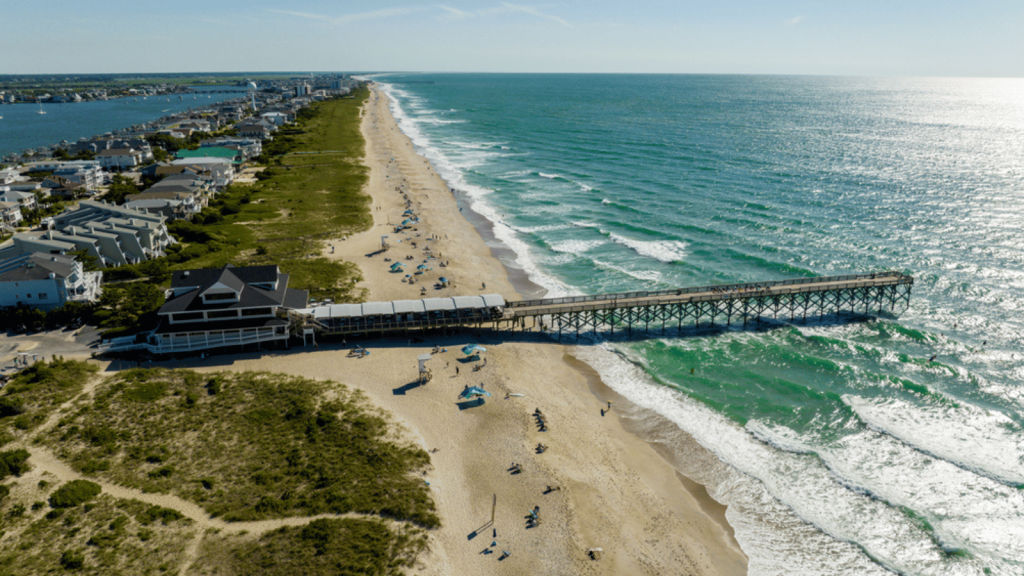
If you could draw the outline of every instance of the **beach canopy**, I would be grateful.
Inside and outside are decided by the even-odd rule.
[[[471,344],[464,346],[461,350],[464,354],[468,355],[472,355],[476,354],[480,352],[486,352],[486,349],[476,344]]]
[[[442,278],[439,278],[439,282],[443,283],[447,283],[448,281],[448,279],[444,277],[440,277]]]
[[[429,267],[423,264],[422,264],[416,267],[419,270],[425,270]]]
[[[402,222],[402,226],[409,225],[411,222],[412,224],[412,220],[411,219],[407,219]]]
[[[395,263],[390,266],[391,270],[397,270],[406,265],[400,262]]]
[[[468,387],[460,393],[460,398],[469,398],[483,396],[491,396],[491,394],[480,387],[472,386],[473,387]]]

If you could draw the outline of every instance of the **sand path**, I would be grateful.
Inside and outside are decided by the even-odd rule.
[[[56,480],[59,486],[74,480],[85,479],[100,485],[102,493],[114,498],[134,500],[175,510],[193,522],[198,531],[186,549],[185,559],[179,573],[185,575],[197,556],[204,535],[210,530],[228,534],[247,533],[251,538],[287,526],[303,526],[314,520],[333,518],[381,518],[380,516],[356,513],[318,515],[243,522],[229,522],[213,517],[199,505],[170,494],[149,493],[83,475],[58,458],[50,449],[24,441],[16,441],[4,448],[12,450],[23,448],[29,451],[30,456],[27,462],[32,471],[22,477],[32,480],[37,476],[48,481]],[[59,406],[32,434],[33,438],[46,433],[76,404],[91,397],[97,386],[104,380],[105,376],[97,374],[83,386],[82,392]],[[8,531],[0,535],[0,542],[16,539],[27,528],[49,511],[44,507],[35,513],[17,529]]]

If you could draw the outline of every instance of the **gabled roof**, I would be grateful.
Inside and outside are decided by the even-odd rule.
[[[111,149],[106,149],[101,151],[96,154],[97,157],[103,157],[124,156],[140,154],[142,152],[134,150],[130,148],[113,148]]]
[[[201,289],[216,282],[225,272],[229,272],[240,280],[246,283],[272,283],[278,280],[279,270],[276,265],[237,267],[229,264],[221,268],[211,268],[172,272],[171,288],[196,287]]]
[[[172,288],[195,288],[170,300],[159,310],[159,314],[166,314],[189,311],[205,311],[260,307],[284,306],[288,308],[300,309],[305,307],[308,296],[307,291],[288,289],[288,275],[280,273],[276,265],[258,266],[240,268],[229,265],[218,269],[202,269],[173,272],[171,284]],[[240,291],[238,301],[220,301],[208,304],[203,302],[201,295],[218,283]],[[257,285],[277,285],[272,289]]]

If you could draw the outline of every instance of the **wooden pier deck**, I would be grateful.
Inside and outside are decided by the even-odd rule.
[[[815,316],[846,313],[870,315],[884,313],[897,314],[908,307],[913,277],[897,272],[874,273],[749,283],[705,286],[667,290],[517,301],[507,303],[501,322],[524,329],[529,318],[535,325],[558,331],[607,330],[613,334],[616,328],[631,331],[640,325],[647,331],[653,325],[664,330],[674,324],[679,329],[691,322],[699,328],[702,321],[730,325],[735,321],[759,321],[764,318],[797,320]]]

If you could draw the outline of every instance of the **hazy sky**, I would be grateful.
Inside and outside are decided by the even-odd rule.
[[[1024,77],[1024,0],[839,0],[801,1],[737,0],[576,0],[531,4],[518,2],[449,0],[439,3],[408,0],[349,0],[338,2],[311,0],[176,0],[160,2],[130,0],[4,1],[0,13],[4,26],[0,73],[174,72],[189,71],[417,71],[713,73]]]

